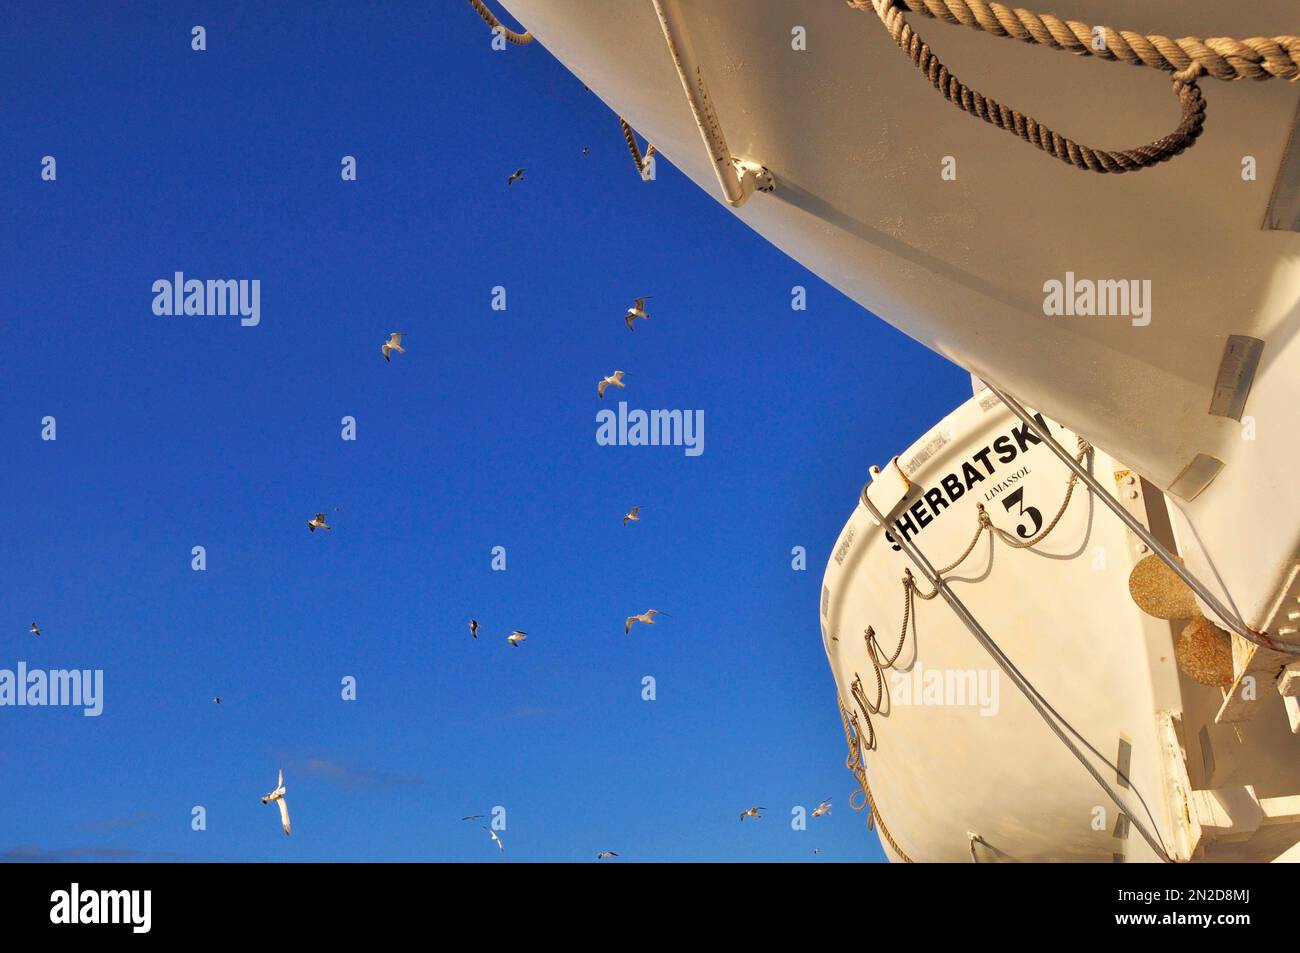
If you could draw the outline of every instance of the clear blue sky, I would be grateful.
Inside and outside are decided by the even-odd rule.
[[[0,601],[5,630],[0,668],[104,668],[105,713],[96,720],[75,709],[0,707],[0,856],[300,860],[589,860],[601,849],[635,860],[813,860],[880,860],[876,838],[846,803],[852,785],[817,617],[821,570],[866,475],[970,394],[967,375],[885,325],[786,257],[663,161],[652,185],[635,176],[613,113],[538,44],[497,54],[468,4],[42,3],[9,3],[0,43],[1,357]],[[155,317],[151,284],[178,271],[190,277],[261,279],[261,325],[242,328],[234,317]],[[703,409],[706,449],[597,446],[595,413],[621,399],[638,408]],[[285,839],[273,808],[259,803],[283,765],[295,833]],[[504,856],[463,815],[507,807]],[[794,833],[789,809],[830,796],[835,812]],[[652,294],[651,319],[629,334],[621,313],[637,294]],[[671,615],[624,636],[623,618],[652,606]],[[402,330],[407,351],[386,365],[378,349],[389,331]],[[595,382],[619,367],[628,389],[597,400]],[[311,535],[305,521],[321,509],[336,528]],[[357,156],[358,181],[340,181],[341,156]],[[808,287],[808,311],[790,310],[791,286]],[[190,51],[192,25],[206,26],[208,51]],[[508,311],[489,309],[494,285],[507,287]],[[765,805],[767,820],[738,823],[739,810]],[[793,546],[808,548],[808,571],[791,570]],[[207,808],[207,831],[190,830],[192,806]],[[358,440],[340,440],[342,416],[356,417]],[[42,156],[57,158],[57,181],[41,181]],[[194,545],[207,547],[207,571],[190,570]],[[490,550],[507,547],[507,571],[492,572]],[[358,700],[340,700],[343,676],[357,678]],[[657,678],[657,701],[641,700],[642,676]],[[44,416],[57,418],[57,441],[40,439]],[[530,634],[518,650],[503,640],[517,626]],[[620,516],[635,504],[644,520],[624,528]]]

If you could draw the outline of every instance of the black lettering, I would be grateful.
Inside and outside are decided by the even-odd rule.
[[[942,509],[947,507],[948,503],[941,490],[937,488],[933,488],[925,492],[924,497],[929,504],[936,517]]]

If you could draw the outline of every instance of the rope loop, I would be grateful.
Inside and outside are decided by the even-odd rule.
[[[471,6],[488,25],[494,30],[500,28],[505,39],[516,45],[526,45],[535,39],[530,32],[518,33],[508,28],[490,11],[482,0],[468,0]]]
[[[1206,104],[1196,80],[1204,74],[1222,80],[1282,78],[1292,82],[1300,78],[1300,36],[1257,37],[1246,39],[1186,37],[1178,40],[1099,27],[978,0],[846,0],[856,10],[873,10],[899,47],[948,102],[1080,170],[1117,174],[1145,169],[1175,157],[1193,145],[1203,132]],[[971,88],[954,76],[906,21],[904,10],[996,35],[1073,53],[1156,68],[1172,74],[1172,88],[1181,109],[1180,121],[1173,131],[1147,144],[1124,150],[1102,150],[1083,145]]]

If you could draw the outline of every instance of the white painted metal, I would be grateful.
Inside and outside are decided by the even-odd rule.
[[[1053,415],[1132,466],[1158,487],[1169,488],[1197,457],[1223,461],[1223,470],[1192,502],[1179,502],[1178,533],[1188,565],[1251,625],[1260,625],[1300,554],[1300,496],[1295,483],[1294,413],[1300,398],[1300,234],[1262,228],[1300,96],[1295,84],[1204,81],[1210,115],[1202,138],[1190,152],[1152,170],[1117,177],[1078,172],[945,103],[891,42],[875,17],[835,2],[811,4],[786,0],[694,0],[675,5],[675,28],[686,35],[730,150],[771,170],[777,189],[734,210],[742,220],[874,313],[986,380]],[[1167,76],[1148,70],[1060,53],[921,18],[914,25],[953,71],[976,88],[1092,145],[1116,148],[1146,143],[1174,126],[1176,111]],[[651,0],[502,0],[536,37],[697,184],[715,195],[719,169],[706,150]],[[1038,6],[1064,17],[1167,36],[1250,36],[1300,32],[1300,10],[1292,0],[1228,4],[1203,0],[1053,0]],[[1124,318],[1044,316],[1044,284],[1069,272],[1081,278],[1151,281],[1151,322],[1141,327]],[[1208,413],[1228,334],[1266,342],[1242,422]],[[791,48],[794,28],[806,30],[806,51]],[[955,163],[955,180],[939,175],[945,159]]]
[[[1221,692],[1181,677],[1173,658],[1173,636],[1182,626],[1148,618],[1133,604],[1126,582],[1143,544],[1081,485],[1054,532],[1032,552],[982,540],[965,563],[947,575],[955,592],[1020,671],[1094,750],[1088,761],[1118,790],[1129,815],[1152,829],[1174,859],[1270,860],[1300,837],[1300,825],[1273,825],[1263,834],[1224,822],[1222,804],[1247,803],[1246,784],[1272,796],[1300,794],[1300,739],[1291,733],[1282,698],[1271,688],[1260,694],[1258,717],[1237,730],[1213,723]],[[970,831],[980,835],[980,860],[1155,860],[1156,856],[1133,829],[1120,824],[1110,799],[1033,711],[943,600],[918,601],[897,674],[886,672],[887,703],[873,720],[879,742],[864,758],[875,798],[893,835],[914,860],[969,861]],[[1019,524],[1033,530],[1032,506],[1045,525],[1063,501],[1069,472],[1046,445],[1029,442],[1022,424],[986,391],[970,400],[897,457],[901,475],[870,495],[873,502],[889,508],[897,491],[905,493],[902,510],[919,529],[911,538],[931,562],[942,567],[961,554],[975,531],[977,504],[983,502],[995,524],[1014,534]],[[822,635],[839,693],[851,707],[854,675],[874,698],[875,679],[862,633],[870,624],[886,653],[894,651],[903,618],[902,572],[911,566],[860,502],[827,562],[822,603]],[[1146,499],[1130,468],[1097,451],[1091,473],[1134,513],[1164,506],[1158,494]],[[1128,748],[1130,788],[1118,781],[1121,744]],[[1053,435],[1069,448],[1075,435],[1049,422]],[[961,695],[982,681],[984,697]]]

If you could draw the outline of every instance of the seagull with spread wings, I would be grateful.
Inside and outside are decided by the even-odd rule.
[[[404,354],[405,350],[401,347],[402,333],[393,331],[395,332],[390,332],[390,337],[385,343],[381,345],[381,352],[387,362],[391,362],[390,354],[394,351]]]
[[[291,832],[289,812],[284,796],[286,792],[283,779],[283,773],[281,768],[278,775],[277,788],[261,799],[262,803],[266,804],[274,801],[278,808],[284,833],[288,836]]]
[[[326,515],[323,513],[316,513],[314,518],[308,521],[309,531],[314,532],[318,529],[330,530],[332,528],[326,524]]]
[[[511,186],[514,182],[523,178],[526,170],[521,167],[516,170],[508,177],[507,184]]]
[[[649,625],[654,625],[654,616],[658,614],[668,615],[658,610],[650,609],[639,615],[634,615],[627,618],[625,622],[625,634],[629,634],[631,626],[634,622],[640,622]]]
[[[616,370],[613,374],[604,378],[598,382],[598,395],[602,400],[607,387],[612,386],[621,389],[625,388],[623,381],[624,371],[620,370]]]
[[[623,518],[623,525],[626,526],[629,522],[640,521],[639,512],[639,506],[634,506]]]
[[[645,296],[636,298],[632,307],[628,308],[625,317],[625,322],[630,331],[635,331],[634,322],[636,318],[648,319],[649,315],[644,308],[644,302],[650,298],[650,296]]]

